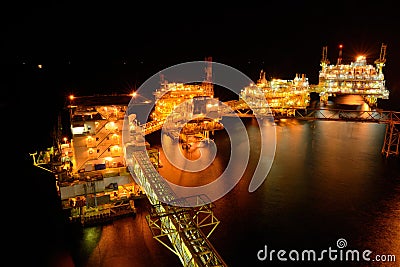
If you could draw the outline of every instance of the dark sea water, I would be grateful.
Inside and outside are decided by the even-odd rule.
[[[209,239],[228,266],[397,266],[400,259],[400,168],[399,159],[386,159],[380,154],[385,131],[385,124],[345,122],[329,122],[323,121],[303,122],[295,120],[278,121],[276,127],[276,152],[272,166],[264,182],[256,191],[249,193],[248,188],[258,157],[260,142],[258,126],[253,118],[243,118],[251,141],[250,162],[241,180],[228,194],[215,202],[214,215],[221,221]],[[177,256],[153,238],[145,218],[148,213],[148,201],[142,200],[136,203],[138,210],[137,216],[121,219],[109,225],[79,229],[64,225],[61,213],[57,212],[56,204],[47,203],[54,208],[44,208],[43,214],[53,212],[39,228],[44,234],[32,233],[32,244],[44,243],[40,256],[52,266],[182,266]],[[218,131],[212,136],[219,149],[214,163],[207,171],[193,174],[181,173],[167,162],[166,157],[161,158],[163,165],[159,172],[170,181],[184,185],[199,185],[219,176],[230,158],[228,137],[225,131]],[[348,244],[341,251],[352,250],[362,251],[371,250],[370,261],[331,260],[326,253],[322,261],[294,261],[289,259],[289,251],[315,250],[319,258],[322,250],[338,249],[337,243],[339,239]],[[376,255],[396,255],[397,263],[372,261]],[[273,256],[263,260],[258,259],[257,253],[267,247],[268,253],[275,249]],[[288,261],[280,261],[277,256],[277,250],[285,250]],[[156,146],[161,134],[156,133],[149,136],[149,141]]]

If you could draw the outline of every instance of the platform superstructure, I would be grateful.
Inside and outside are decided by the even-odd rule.
[[[265,76],[265,71],[261,70],[260,77],[255,84],[251,84],[242,89],[240,93],[240,102],[245,109],[247,104],[257,106],[257,101],[261,98],[267,102],[263,101],[261,103],[267,103],[272,113],[278,113],[287,112],[291,110],[293,111],[297,109],[306,109],[310,102],[310,86],[308,80],[304,74],[300,75],[296,74],[295,78],[291,80],[283,79],[273,79],[267,80]]]
[[[78,97],[70,96],[68,108],[70,123],[71,136],[62,140],[57,148],[50,150],[54,155],[51,161],[49,157],[44,159],[33,154],[34,164],[41,167],[46,166],[48,170],[54,172],[57,182],[57,187],[63,209],[71,222],[76,222],[86,226],[111,221],[115,218],[126,215],[134,215],[136,211],[134,203],[135,199],[146,197],[142,188],[137,184],[126,166],[122,141],[122,130],[125,114],[132,95],[127,94],[105,95],[83,96]],[[158,165],[158,150],[146,145],[149,155]],[[39,155],[43,155],[42,151]]]
[[[165,120],[173,112],[175,107],[188,100],[192,99],[196,97],[207,97],[212,98],[214,95],[213,89],[213,85],[207,82],[192,84],[188,84],[176,82],[169,82],[165,80],[163,75],[161,75],[161,87],[157,89],[154,93],[156,106],[152,114],[152,120]]]
[[[155,97],[155,108],[150,117],[154,120],[161,121],[165,121],[170,114],[174,112],[174,108],[188,100],[192,99],[196,97],[201,97],[214,98],[214,91],[212,81],[212,71],[211,58],[206,58],[207,64],[205,69],[206,73],[206,77],[203,82],[193,83],[174,82],[170,82],[166,80],[163,74],[160,75],[160,87],[156,89],[153,93]]]
[[[326,103],[329,96],[354,95],[359,95],[363,97],[366,103],[372,106],[376,106],[378,99],[389,99],[389,90],[386,89],[384,74],[382,70],[385,65],[386,59],[386,45],[382,44],[379,58],[374,61],[375,66],[367,63],[367,59],[365,55],[358,55],[353,62],[348,63],[342,62],[342,45],[339,46],[339,56],[336,64],[330,64],[327,55],[327,46],[323,47],[322,57],[320,65],[321,69],[319,72],[319,80],[318,85],[315,86],[315,91],[319,92],[321,101]]]
[[[164,127],[168,134],[174,138],[185,142],[188,140],[195,140],[209,138],[209,132],[220,130],[224,128],[221,122],[220,105],[218,99],[214,97],[214,90],[212,80],[212,69],[211,58],[207,58],[206,61],[207,66],[205,67],[206,75],[206,79],[201,82],[192,83],[174,82],[168,82],[162,73],[160,77],[160,87],[154,91],[155,102],[155,106],[151,114],[151,120],[144,125],[145,134],[149,134]]]

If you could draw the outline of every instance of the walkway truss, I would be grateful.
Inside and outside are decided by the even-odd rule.
[[[272,116],[276,119],[293,118],[300,120],[314,120],[337,121],[368,122],[386,124],[386,130],[381,153],[387,158],[391,156],[399,156],[400,152],[400,112],[392,111],[379,111],[371,110],[367,111],[357,110],[329,109],[320,108],[310,109],[297,109],[293,108],[277,109],[260,109],[254,108],[251,112],[248,107],[243,106],[242,101],[229,101],[228,105],[231,109],[229,113],[224,114],[224,116],[237,116],[241,117],[260,116]],[[266,113],[265,110],[269,110]]]
[[[165,179],[159,173],[150,161],[144,145],[134,141],[125,146],[130,171],[138,180],[145,191],[148,198],[152,206],[150,213],[146,217],[149,226],[154,238],[178,256],[183,266],[193,267],[198,266],[210,267],[213,266],[227,266],[210,242],[209,237],[220,222],[213,214],[213,206],[205,195],[201,195],[185,198],[178,198]],[[137,138],[132,136],[131,140],[138,140]]]
[[[310,109],[312,110],[294,111],[293,113],[296,119],[305,120],[323,120],[367,122],[386,124],[386,130],[383,144],[381,152],[387,159],[390,156],[399,156],[400,136],[400,132],[399,128],[400,124],[400,112],[390,111],[364,111],[352,110],[328,109],[330,110],[322,109]],[[279,119],[279,115],[274,117]]]

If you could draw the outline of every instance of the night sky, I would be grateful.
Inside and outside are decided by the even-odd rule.
[[[357,1],[334,1],[317,4],[312,1],[298,1],[252,2],[246,1],[219,3],[215,1],[194,1],[181,3],[146,1],[38,1],[14,2],[1,9],[1,61],[4,77],[0,82],[2,92],[1,109],[11,107],[14,111],[19,110],[27,127],[42,137],[46,135],[43,141],[47,142],[50,135],[48,128],[41,130],[41,121],[53,122],[58,109],[64,105],[67,94],[85,95],[100,93],[129,92],[157,72],[178,63],[203,60],[210,55],[214,61],[237,68],[254,80],[258,79],[261,68],[265,70],[268,77],[293,79],[297,73],[306,74],[311,84],[317,84],[323,45],[328,47],[328,58],[335,63],[338,56],[338,45],[343,44],[343,62],[350,62],[360,53],[365,53],[370,64],[379,57],[381,43],[387,44],[387,61],[384,70],[387,86],[391,93],[390,100],[381,104],[385,108],[400,110],[400,80],[398,71],[400,67],[400,21],[396,5],[386,1],[369,2]],[[42,64],[43,68],[39,69],[37,64]]]
[[[260,68],[265,68],[269,72],[291,77],[296,72],[305,72],[313,79],[317,77],[323,45],[328,45],[328,56],[333,60],[338,56],[337,47],[341,42],[344,46],[344,56],[352,59],[355,53],[367,51],[371,61],[379,56],[381,42],[388,45],[387,68],[399,61],[399,32],[400,20],[395,6],[381,1],[371,3],[364,1],[335,1],[318,4],[300,0],[292,1],[274,1],[264,1],[259,3],[246,1],[232,2],[223,6],[214,1],[192,1],[185,4],[171,4],[171,1],[158,2],[146,1],[137,2],[133,1],[69,1],[37,2],[25,4],[16,3],[8,9],[2,9],[2,47],[2,61],[8,64],[25,62],[35,64],[76,64],[102,62],[106,65],[127,62],[131,64],[142,62],[157,66],[204,59],[205,56],[212,56],[216,61],[241,67],[243,72],[252,74],[255,69],[257,76]],[[245,64],[254,65],[247,68]]]

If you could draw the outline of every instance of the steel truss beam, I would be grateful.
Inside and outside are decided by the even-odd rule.
[[[214,215],[212,210],[214,206],[213,204],[207,204],[194,207],[185,207],[162,204],[153,205],[149,213],[146,217],[149,226],[154,238],[166,247],[180,258],[184,266],[226,266],[223,260],[213,247],[208,239],[220,222]]]

